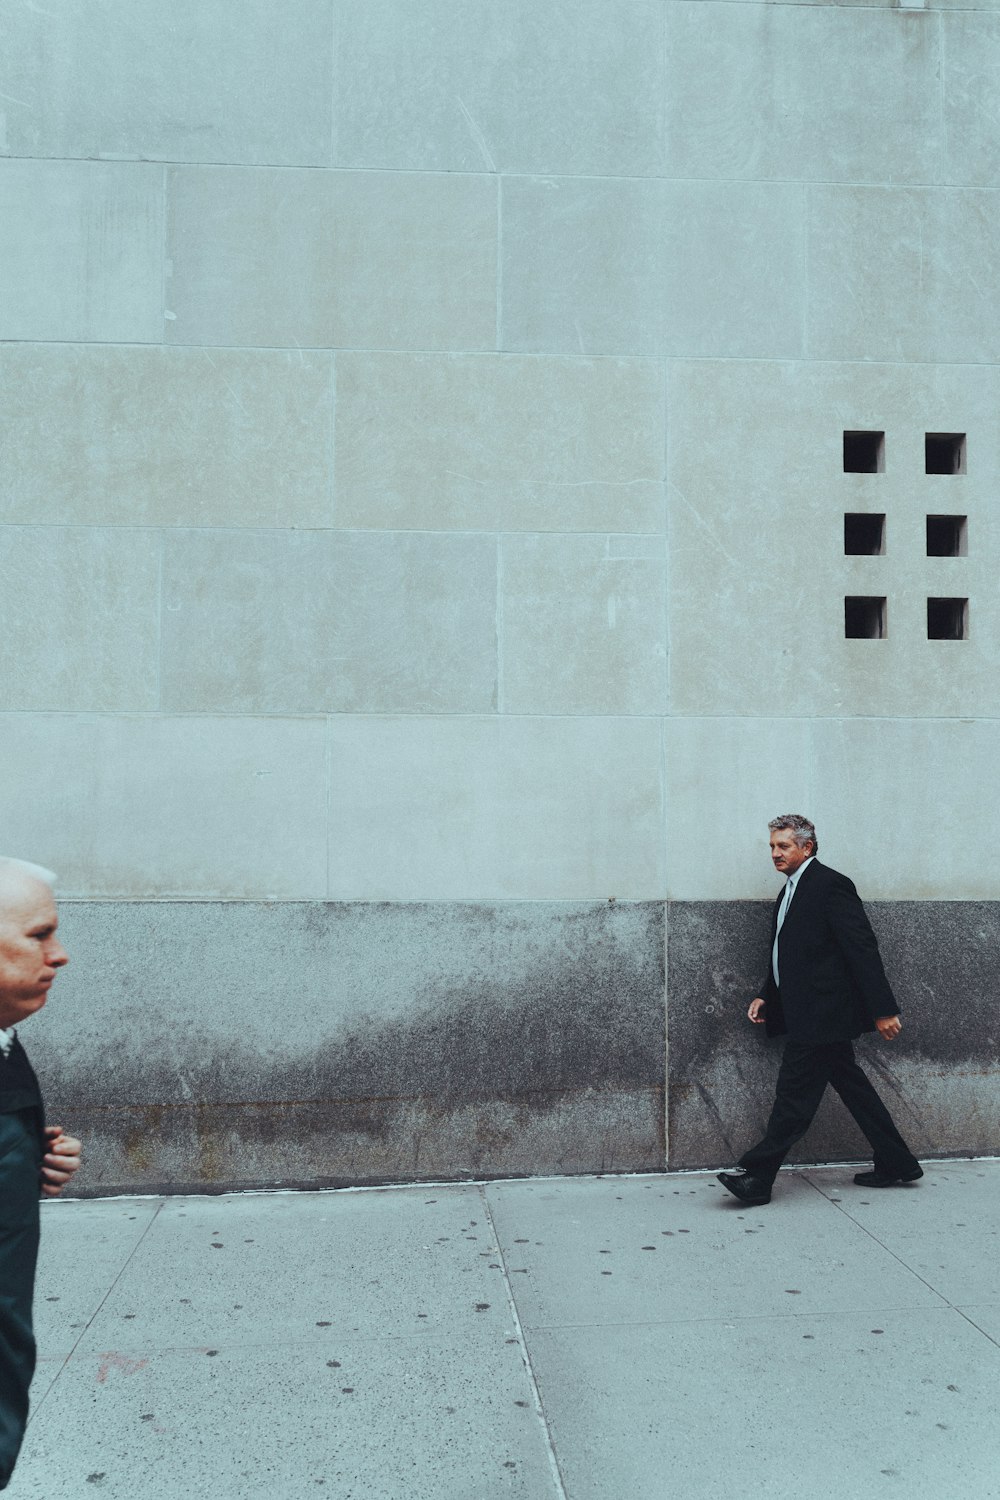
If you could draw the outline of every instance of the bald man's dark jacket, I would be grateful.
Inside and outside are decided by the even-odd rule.
[[[44,1125],[43,1101],[38,1081],[16,1034],[7,1057],[0,1050],[0,1113],[11,1113],[22,1110],[36,1110],[39,1133]]]
[[[30,1386],[35,1364],[35,1343],[32,1325],[32,1304],[39,1235],[40,1168],[45,1147],[43,1104],[37,1079],[16,1035],[7,1057],[0,1052],[0,1489],[6,1489],[18,1456],[28,1416]]]
[[[772,915],[767,976],[759,993],[764,1000],[767,1035],[785,1034],[804,1043],[825,1043],[851,1040],[875,1028],[875,1018],[897,1015],[899,1008],[887,980],[875,936],[852,880],[814,859],[802,871],[779,936],[778,963],[780,991],[775,986],[770,958],[783,891],[776,900]]]

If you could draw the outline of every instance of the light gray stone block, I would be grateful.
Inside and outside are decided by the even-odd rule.
[[[167,9],[153,0],[62,0],[55,12],[30,4],[4,8],[4,77],[7,151],[12,155],[36,157],[101,157],[313,165],[328,165],[331,116],[332,17],[330,0],[242,0],[237,17],[228,7],[178,0]]]
[[[667,888],[671,899],[769,899],[780,889],[769,856],[767,823],[782,812],[800,811],[820,825],[824,822],[817,794],[809,719],[694,717],[672,717],[665,723]],[[697,839],[697,853],[692,852],[692,841]]]
[[[943,75],[942,98],[944,115],[946,151],[945,181],[989,189],[996,186],[997,114],[1000,109],[997,75],[997,60],[1000,55],[1000,15],[991,7],[978,10],[959,11],[942,19],[943,41]]]
[[[496,616],[496,540],[487,536],[348,532],[250,532],[190,531],[173,533],[165,540],[162,690],[164,708],[179,711],[268,712],[484,712],[495,706],[497,671]]]
[[[666,6],[666,64],[664,93],[667,121],[667,173],[675,176],[927,184],[942,180],[941,49],[937,17],[914,27],[889,10],[847,8],[840,5],[744,5],[736,9],[724,0],[681,0]]]
[[[580,354],[604,353],[653,355],[663,353],[667,339],[667,311],[662,262],[667,230],[667,187],[662,182],[553,178],[505,180],[502,191],[501,347],[505,349]]]
[[[589,354],[594,353],[724,356],[798,355],[801,351],[804,308],[804,191],[797,185],[561,178],[504,181],[502,199],[501,347],[510,350]]]
[[[992,715],[988,718],[887,720],[883,719],[819,720],[812,728],[814,777],[822,795],[823,815],[832,862],[846,861],[863,895],[882,900],[949,901],[993,901],[998,889],[988,860],[969,856],[973,846],[990,847],[1000,836],[1000,811],[985,790],[993,784],[1000,755],[1000,724]],[[855,854],[863,838],[863,862]],[[941,647],[953,643],[929,643]]]
[[[0,349],[0,441],[5,457],[0,479],[0,519],[16,522],[255,526],[271,524],[322,526],[331,522],[332,360],[330,355],[257,351],[11,346]]]
[[[507,356],[343,353],[337,356],[336,517],[341,526],[583,531],[654,532],[664,529],[665,504],[662,482],[664,447],[662,369],[650,360],[556,358]]]
[[[995,720],[971,720],[803,717],[671,719],[666,726],[669,888],[674,899],[772,899],[778,889],[768,855],[766,823],[781,812],[803,812],[816,823],[823,860],[851,875],[866,900],[984,900],[996,895],[988,864],[967,857],[970,844],[1000,836],[1000,819],[978,790],[991,783],[1000,746],[1000,729]],[[710,822],[727,832],[694,861],[686,856],[685,838]]]
[[[659,557],[621,556],[622,537],[614,551],[607,536],[505,536],[501,542],[502,609],[501,676],[504,710],[510,713],[613,714],[662,714],[666,708],[666,559],[662,548]]]
[[[464,175],[247,169],[177,168],[168,172],[170,274],[166,285],[170,312],[167,341],[179,344],[411,348],[492,349],[496,341],[497,187],[489,178]]]
[[[0,527],[0,699],[4,708],[123,712],[154,709],[157,705],[158,595],[160,548],[158,536],[131,529]]]
[[[415,7],[403,0],[371,0],[363,6],[336,0],[335,166],[428,170],[658,175],[662,169],[662,7],[647,0],[548,4],[542,11],[529,0],[510,0],[502,7],[463,4],[461,0],[431,0]]]
[[[49,866],[58,872],[61,893],[127,897],[322,898],[326,883],[326,734],[323,722],[273,719],[5,714],[0,725],[0,821],[6,850]],[[45,787],[45,797],[25,794]]]
[[[332,722],[330,895],[335,899],[389,900],[430,899],[656,899],[664,884],[660,725],[651,719],[537,718],[442,718],[408,719],[341,717]]]
[[[0,297],[0,338],[11,340],[103,340],[127,342],[159,342],[163,336],[162,298],[164,189],[162,168],[130,163],[0,161],[0,261],[5,269]]]
[[[813,186],[809,191],[809,274],[807,352],[812,359],[868,359],[991,363],[996,361],[1000,290],[982,268],[991,264],[1000,230],[1000,193],[911,188]]]

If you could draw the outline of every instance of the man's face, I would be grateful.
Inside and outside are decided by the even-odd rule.
[[[813,848],[811,841],[804,846],[797,845],[792,829],[777,829],[770,832],[770,848],[772,861],[776,870],[786,876],[793,875],[812,854]]]
[[[0,895],[0,1029],[13,1026],[43,1007],[57,970],[68,962],[68,956],[56,937],[58,921],[54,899],[50,890],[45,884],[32,878],[7,883]]]

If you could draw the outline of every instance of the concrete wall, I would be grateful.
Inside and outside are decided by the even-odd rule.
[[[1000,924],[988,853],[996,839],[1000,524],[998,99],[1000,16],[992,4],[780,4],[759,0],[419,0],[211,0],[4,6],[0,39],[0,845],[60,870],[74,962],[30,1034],[55,1107],[91,1134],[90,1189],[138,1184],[340,1180],[722,1162],[758,1123],[774,1059],[741,1022],[773,881],[762,842],[767,817],[797,807],[817,818],[824,857],[853,874],[876,910],[909,1023],[895,1051],[878,1053],[922,1152],[997,1150],[997,1030],[981,1024]],[[844,597],[886,597],[886,639],[844,639]],[[845,511],[886,515],[885,555],[844,556]],[[927,597],[968,598],[969,639],[927,640]],[[883,473],[843,473],[843,431],[885,431]],[[967,554],[927,558],[925,516],[966,515]],[[965,472],[925,474],[924,433],[966,433]],[[858,1142],[833,1112],[809,1149],[853,1155]]]

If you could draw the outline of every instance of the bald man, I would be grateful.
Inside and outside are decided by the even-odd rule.
[[[14,1028],[44,1006],[57,973],[69,960],[57,937],[58,923],[51,872],[22,861],[0,857],[0,1490],[7,1486],[21,1446],[28,1414],[28,1394],[35,1363],[32,1304],[39,1235],[39,1196],[57,1197],[80,1165],[80,1143],[56,1125],[46,1125],[39,1085]]]

